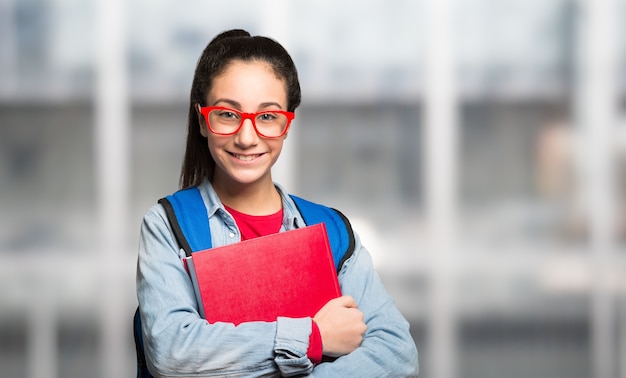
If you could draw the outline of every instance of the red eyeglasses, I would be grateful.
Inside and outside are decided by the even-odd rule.
[[[287,131],[291,122],[295,117],[295,113],[281,110],[272,110],[253,113],[246,113],[230,108],[219,106],[210,106],[206,107],[200,107],[200,112],[204,117],[210,131],[215,134],[225,136],[236,134],[241,128],[246,119],[250,119],[255,130],[259,136],[266,138],[278,138],[284,135]]]

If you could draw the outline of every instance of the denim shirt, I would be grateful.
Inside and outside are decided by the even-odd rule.
[[[418,371],[417,350],[409,331],[409,325],[387,293],[373,267],[371,258],[356,234],[356,247],[354,253],[341,268],[338,277],[342,293],[353,297],[363,313],[367,329],[361,345],[351,353],[333,361],[314,365],[307,356],[307,352],[311,328],[311,318],[292,318],[280,317],[274,322],[250,322],[237,325],[218,322],[211,325],[199,315],[194,289],[182,261],[185,252],[177,245],[163,207],[156,203],[145,215],[141,226],[136,279],[138,299],[143,329],[144,346],[149,369],[155,377],[270,377],[293,376],[318,377],[415,377]],[[208,180],[199,187],[207,209],[214,247],[240,241],[240,232],[232,216],[226,210]],[[291,198],[277,185],[282,198],[284,214],[281,232],[306,226]]]

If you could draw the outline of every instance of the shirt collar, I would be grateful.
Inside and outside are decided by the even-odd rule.
[[[305,223],[298,210],[295,204],[284,188],[280,184],[274,183],[281,197],[283,205],[283,226],[285,230],[304,227]],[[200,192],[206,207],[209,218],[215,215],[220,210],[226,213],[226,211],[218,196],[209,180],[204,180],[199,186]]]

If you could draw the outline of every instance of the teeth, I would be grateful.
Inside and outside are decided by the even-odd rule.
[[[240,160],[245,161],[251,161],[259,156],[260,155],[242,155],[234,154],[235,157]]]

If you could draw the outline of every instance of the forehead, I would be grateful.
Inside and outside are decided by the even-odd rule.
[[[242,103],[248,103],[274,101],[286,106],[287,93],[285,80],[277,75],[269,63],[257,60],[249,61],[234,60],[226,66],[223,72],[216,76],[213,80],[210,91],[207,96],[210,103],[221,98],[227,98]]]

